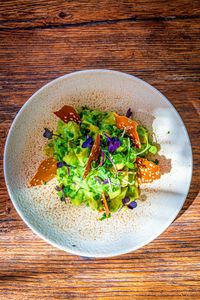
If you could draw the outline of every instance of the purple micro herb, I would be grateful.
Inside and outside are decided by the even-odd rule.
[[[51,138],[52,140],[53,136],[61,137],[61,135],[59,134],[54,134],[53,131],[49,130],[48,128],[44,128],[44,130],[43,137],[44,137],[50,140]]]
[[[115,152],[117,149],[118,148],[122,145],[121,144],[120,140],[116,137],[115,137],[113,138],[112,138],[110,142],[108,144],[108,151],[111,153]]]
[[[120,209],[119,208],[118,212],[122,210],[123,208],[123,207],[127,206],[128,202],[129,204],[130,198],[128,197],[126,197],[122,199],[122,205]]]
[[[48,139],[52,139],[53,135],[53,131],[49,130],[48,128],[44,128],[43,138],[44,137]]]
[[[128,197],[126,197],[122,199],[123,206],[124,205],[126,205],[130,200],[130,198]]]
[[[107,179],[103,181],[103,184],[109,184],[109,180]]]
[[[63,161],[59,162],[57,162],[57,168],[62,168],[63,166],[67,166],[67,164]]]
[[[129,203],[128,206],[129,209],[133,209],[137,207],[137,202],[135,201],[133,201]]]
[[[93,142],[93,141],[92,137],[87,136],[86,140],[83,142],[82,147],[83,148],[92,148]]]
[[[121,144],[120,140],[116,137],[110,138],[108,135],[104,134],[107,140],[108,150],[111,154],[112,153],[116,151],[118,147],[119,148],[121,145]]]
[[[126,117],[129,118],[132,116],[132,112],[130,108],[129,108],[126,113]]]

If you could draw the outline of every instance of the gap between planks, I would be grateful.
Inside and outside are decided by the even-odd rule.
[[[9,30],[13,31],[18,30],[25,30],[46,29],[51,29],[79,27],[104,25],[130,22],[132,23],[149,22],[161,22],[174,20],[173,21],[189,20],[196,19],[200,19],[200,15],[189,16],[185,15],[186,16],[174,16],[158,17],[140,18],[132,17],[120,19],[106,20],[94,20],[83,22],[78,23],[56,24],[51,24],[40,26],[15,27],[2,27],[1,26],[0,31]],[[8,20],[6,21],[0,21],[0,26],[5,23],[16,22],[20,23],[21,22],[28,22],[28,20],[22,21],[24,20]]]

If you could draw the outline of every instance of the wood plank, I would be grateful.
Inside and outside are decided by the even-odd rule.
[[[172,225],[158,238],[146,246],[132,253],[117,257],[106,259],[91,259],[71,255],[56,249],[41,240],[31,232],[16,213],[9,199],[3,178],[3,171],[0,167],[0,299],[20,299],[88,299],[108,300],[121,299],[198,299],[200,294],[200,270],[199,266],[200,254],[200,226],[199,213],[200,209],[199,182],[200,174],[198,168],[200,164],[199,147],[199,115],[200,111],[199,92],[199,67],[200,63],[199,48],[199,23],[197,18],[155,21],[125,21],[114,24],[96,24],[65,28],[24,30],[18,29],[0,31],[0,156],[0,164],[2,168],[3,152],[3,145],[10,125],[16,113],[34,91],[49,81],[63,74],[76,70],[90,68],[107,68],[119,70],[138,76],[160,89],[172,102],[182,117],[188,129],[193,148],[194,162],[194,175],[189,195],[182,211]],[[158,1],[153,1],[156,10],[160,14]],[[30,23],[32,27],[40,23],[34,22]],[[176,1],[177,6],[184,1]],[[52,2],[49,9],[53,10]],[[180,14],[176,8],[175,14]],[[11,22],[9,26],[16,26]],[[146,11],[145,16],[149,17]],[[41,1],[41,6],[45,3]]]
[[[0,9],[0,28],[17,28],[57,26],[78,23],[119,20],[128,19],[170,18],[181,17],[185,18],[199,16],[200,12],[199,1],[197,0],[190,1],[186,0],[173,1],[159,0],[154,0],[150,1],[146,0],[123,1],[107,0],[95,1],[97,0],[87,1],[82,1],[48,0],[50,1],[40,0],[27,1],[21,0],[7,0],[1,2]]]

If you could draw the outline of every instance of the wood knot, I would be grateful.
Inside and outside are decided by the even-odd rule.
[[[66,13],[65,13],[61,11],[59,14],[60,19],[61,18],[65,18],[66,17]]]

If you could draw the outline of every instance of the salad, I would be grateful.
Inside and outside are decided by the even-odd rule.
[[[44,150],[47,157],[39,166],[36,173],[29,183],[29,187],[45,184],[55,176],[57,180],[57,184],[55,188],[61,201],[69,201],[76,206],[83,204],[98,212],[102,212],[101,220],[108,218],[114,213],[122,209],[134,209],[137,205],[140,194],[139,186],[143,183],[149,183],[160,178],[160,169],[158,160],[152,160],[153,155],[157,153],[158,149],[155,143],[154,144],[147,129],[131,118],[132,112],[129,108],[125,116],[121,116],[114,112],[104,112],[86,107],[77,108],[76,111],[73,107],[64,105],[59,111],[54,113],[58,119],[57,128],[55,131],[45,128],[43,135],[47,140]]]

